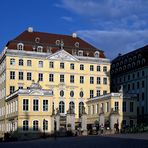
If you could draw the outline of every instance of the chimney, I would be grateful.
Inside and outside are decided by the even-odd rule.
[[[72,37],[75,38],[77,38],[77,33],[72,33]]]
[[[28,27],[28,32],[33,32],[33,27]]]

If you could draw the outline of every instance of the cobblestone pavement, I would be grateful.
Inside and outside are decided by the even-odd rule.
[[[148,148],[148,140],[138,139],[133,139],[121,138],[121,134],[119,139],[116,134],[116,136],[115,136],[96,136],[78,137],[73,137],[55,138],[57,139],[52,138],[36,140],[19,142],[12,142],[4,143],[0,143],[0,148],[110,148]]]

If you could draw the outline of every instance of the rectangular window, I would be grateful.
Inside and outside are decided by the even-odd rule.
[[[94,96],[94,90],[90,90],[90,98],[93,98]]]
[[[95,114],[95,108],[93,104],[92,107],[92,114]]]
[[[74,70],[74,64],[72,62],[70,65],[70,69],[73,70]]]
[[[84,76],[80,76],[80,83],[83,84],[84,82]]]
[[[43,111],[48,111],[48,100],[43,100]]]
[[[31,60],[27,60],[27,66],[32,66],[32,61]]]
[[[138,81],[137,84],[137,89],[139,89],[139,85],[140,86]]]
[[[29,109],[29,100],[27,99],[23,99],[23,111],[28,111]]]
[[[134,102],[130,102],[130,112],[133,112],[134,110]]]
[[[54,80],[54,74],[49,74],[49,82],[53,82]]]
[[[54,68],[54,64],[51,60],[49,63],[49,68]]]
[[[90,71],[94,71],[94,66],[92,65],[90,65]]]
[[[15,59],[10,59],[10,65],[15,65]]]
[[[103,90],[103,95],[106,95],[107,93],[107,91],[105,90]]]
[[[97,90],[96,96],[98,96],[96,97],[100,96],[100,90]]]
[[[103,66],[103,72],[107,72],[107,66]]]
[[[115,109],[114,107],[115,111],[117,111],[119,110],[119,102],[115,102],[115,107],[114,105]]]
[[[39,107],[39,100],[35,99],[33,101],[33,111],[38,111]]]
[[[38,63],[38,67],[41,68],[43,68],[43,61],[39,61]]]
[[[64,69],[64,63],[60,63],[60,69]]]
[[[126,112],[126,102],[124,100],[123,105],[123,112]]]
[[[135,87],[135,83],[132,83],[132,88],[134,91]]]
[[[96,111],[98,115],[99,113],[99,104],[96,105]]]
[[[97,71],[101,71],[101,66],[97,66]]]
[[[15,71],[10,71],[10,77],[11,81],[13,79],[15,79]]]
[[[80,70],[84,70],[84,65],[82,63],[80,66]]]
[[[74,83],[74,75],[70,75],[70,83]]]
[[[43,81],[43,73],[39,73],[38,76],[38,81]]]
[[[19,59],[19,66],[23,66],[24,64],[24,63],[23,59]]]
[[[32,73],[31,72],[27,72],[27,80],[32,80]]]
[[[23,72],[19,72],[19,80],[23,80]]]
[[[142,101],[143,101],[145,96],[143,91],[142,93]]]
[[[106,86],[107,82],[107,78],[103,78],[103,84],[105,84]]]
[[[10,86],[10,94],[12,94],[15,90],[15,86]]]
[[[64,83],[64,75],[60,75],[60,83]]]
[[[43,68],[43,61],[39,61],[38,66],[39,68]]]
[[[97,77],[97,84],[101,84],[101,78],[99,77]]]
[[[94,77],[90,77],[90,84],[94,84]]]
[[[142,84],[142,88],[144,88],[145,84],[143,79]]]

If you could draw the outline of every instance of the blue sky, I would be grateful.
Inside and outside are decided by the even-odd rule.
[[[114,58],[120,53],[124,54],[125,53],[148,44],[148,0],[0,0],[0,21],[1,19],[0,28],[0,49],[3,49],[7,42],[8,41],[14,38],[30,26],[36,31],[65,34],[72,34],[73,32],[77,32],[78,36],[84,39],[92,44],[98,48],[105,51],[105,55],[109,58]]]

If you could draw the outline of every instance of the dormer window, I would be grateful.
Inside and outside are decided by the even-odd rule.
[[[55,44],[58,46],[60,46],[60,40],[56,40]]]
[[[37,48],[37,52],[43,52],[43,47],[42,46],[38,46]]]
[[[94,57],[99,58],[99,51],[97,51],[94,53]]]
[[[24,48],[24,44],[22,43],[18,43],[17,46],[18,51],[19,50],[23,50]]]
[[[79,56],[83,56],[83,51],[81,50],[79,50],[78,53]]]
[[[79,48],[79,42],[77,42],[74,44],[76,48]]]
[[[36,43],[39,43],[40,42],[40,38],[38,37],[36,37],[35,40]]]

